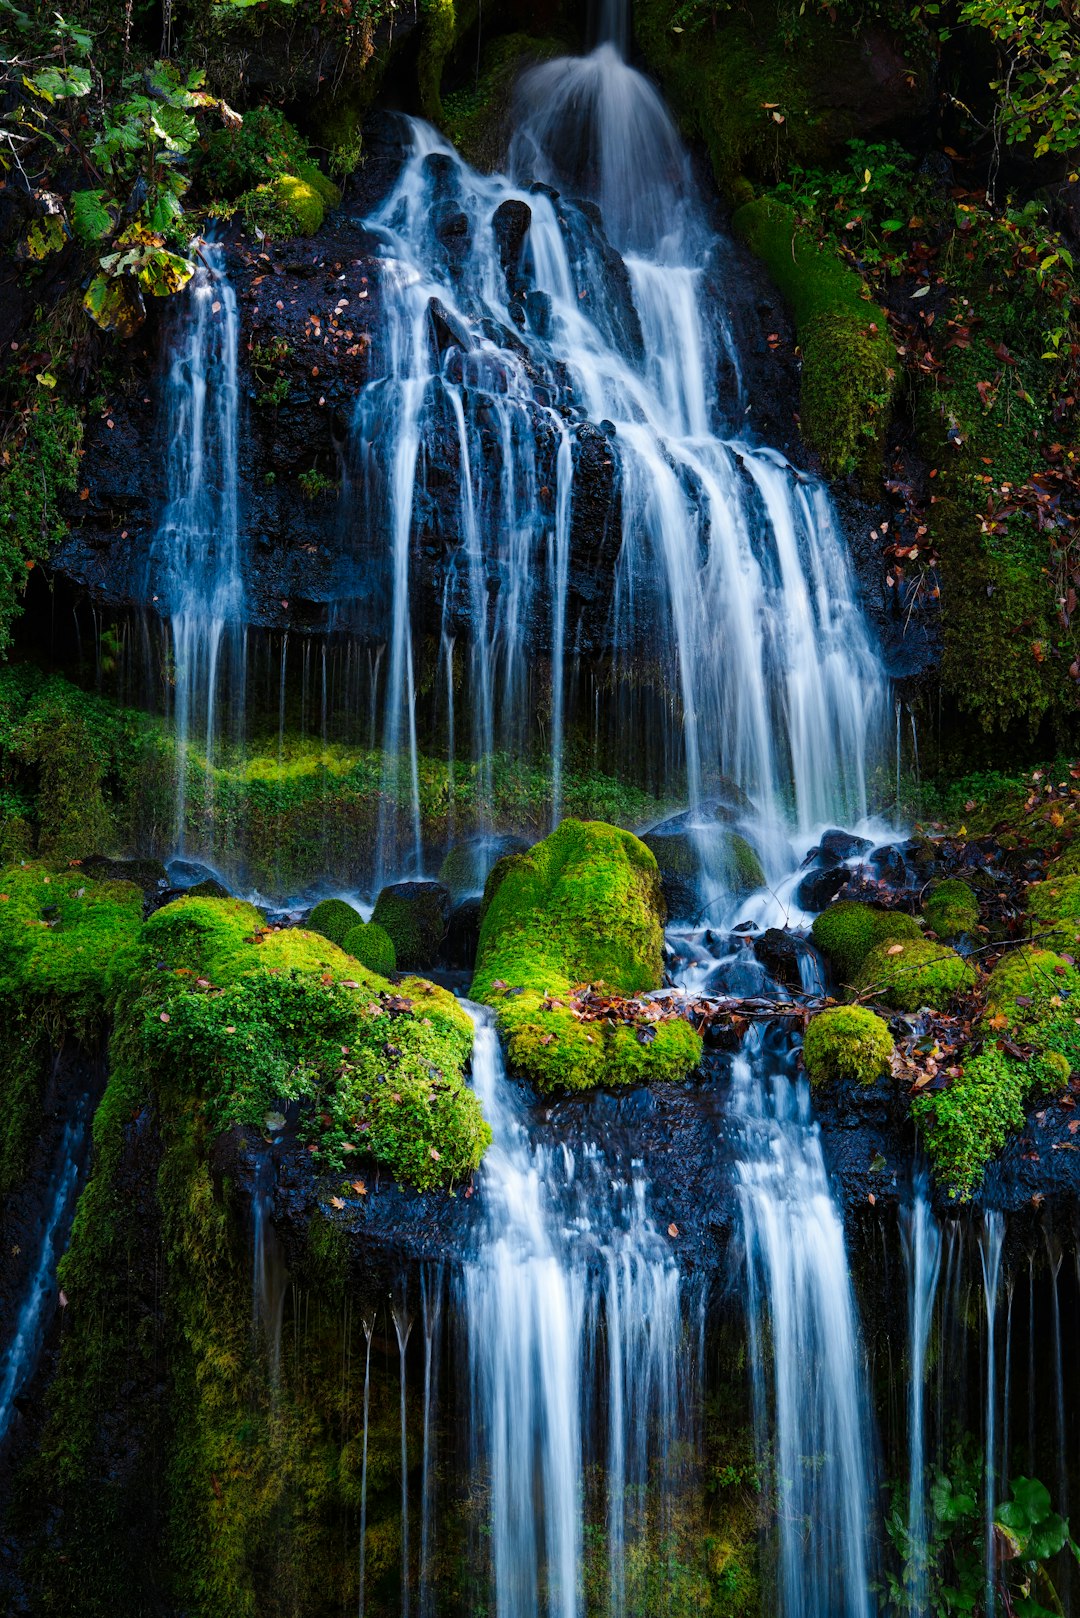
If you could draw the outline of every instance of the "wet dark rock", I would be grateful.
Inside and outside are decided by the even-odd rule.
[[[217,879],[212,877],[197,883],[186,891],[186,896],[222,899],[232,897],[229,888]]]
[[[153,858],[114,859],[96,853],[82,862],[82,868],[86,875],[96,880],[129,882],[142,889],[148,898],[157,896],[169,886],[170,879],[163,863]]]
[[[526,294],[527,284],[523,271],[526,239],[532,216],[530,207],[519,199],[508,199],[499,205],[492,217],[492,228],[510,296],[520,298]]]
[[[826,830],[820,841],[820,854],[831,862],[845,860],[862,854],[872,848],[872,841],[838,828]]]
[[[450,890],[440,882],[415,880],[400,882],[383,888],[378,895],[371,919],[384,928],[393,942],[399,971],[411,971],[434,965],[439,959],[447,932],[452,906]]]
[[[905,885],[907,878],[907,867],[903,856],[898,847],[890,845],[873,851],[869,857],[869,864],[873,867],[879,878],[899,887]]]
[[[451,912],[442,949],[442,956],[446,965],[454,969],[472,969],[475,964],[480,932],[482,901],[481,896],[470,896],[458,902]]]
[[[423,168],[426,177],[431,184],[433,193],[436,198],[445,198],[451,196],[456,192],[458,170],[456,162],[451,156],[445,153],[431,153],[424,159]]]
[[[823,909],[835,899],[848,881],[851,873],[845,866],[836,866],[825,869],[812,869],[797,886],[795,897],[800,907],[808,911],[818,911]]]
[[[471,345],[468,332],[437,298],[433,298],[429,301],[428,310],[433,345],[438,355],[443,355],[454,346],[466,352]]]
[[[800,963],[808,948],[805,939],[787,929],[771,928],[751,939],[755,955],[776,981],[798,989],[801,985]]]

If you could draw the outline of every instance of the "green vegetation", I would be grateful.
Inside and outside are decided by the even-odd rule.
[[[348,930],[342,945],[346,953],[377,974],[386,977],[396,971],[397,961],[393,942],[384,929],[375,922],[362,922]]]
[[[442,126],[450,140],[468,162],[484,171],[492,171],[505,155],[505,126],[514,83],[525,66],[566,54],[571,47],[564,40],[539,38],[521,32],[495,37],[484,46],[480,74],[465,87],[442,98]]]
[[[815,918],[812,927],[812,941],[829,959],[842,983],[852,986],[868,954],[880,944],[891,944],[897,941],[922,939],[921,930],[914,919],[902,912],[886,910],[856,901],[842,901],[833,904]]]
[[[812,1083],[823,1083],[838,1079],[853,1080],[863,1084],[871,1084],[886,1071],[893,1051],[893,1042],[887,1024],[877,1015],[862,1007],[844,1006],[821,1011],[810,1023],[804,1039],[803,1056],[807,1073]]]
[[[338,899],[328,899],[316,904],[306,921],[308,929],[323,936],[341,947],[345,947],[345,938],[363,921],[358,912],[345,901]]]
[[[119,1002],[119,1045],[178,1096],[199,1095],[212,1131],[243,1123],[261,1128],[267,1115],[295,1102],[302,1104],[301,1135],[313,1145],[319,1166],[343,1168],[349,1154],[371,1154],[400,1178],[424,1188],[451,1183],[474,1170],[491,1135],[462,1076],[472,1044],[472,1023],[449,993],[417,979],[406,980],[397,991],[317,933],[294,929],[268,932],[258,911],[238,900],[181,899],[152,915],[135,946],[113,964],[113,982],[125,984]]]
[[[436,962],[445,936],[448,914],[447,894],[440,884],[421,882],[404,882],[384,889],[379,893],[371,919],[390,939],[397,963],[404,970],[431,966]]]
[[[534,1079],[542,1089],[584,1089],[599,1085],[683,1077],[700,1057],[700,1038],[681,1017],[646,1022],[645,1018],[581,1020],[570,1004],[576,986],[591,984],[623,998],[658,986],[661,980],[662,910],[658,869],[653,855],[635,836],[602,823],[567,820],[527,853],[504,857],[489,878],[471,996],[495,1007],[497,1027],[507,1044],[512,1067]]]
[[[30,1151],[39,1132],[41,1094],[51,1055],[69,1042],[92,1053],[99,1047],[106,1029],[105,975],[113,958],[134,937],[142,921],[143,892],[129,883],[91,880],[76,868],[36,863],[0,870],[0,1003],[6,1033],[0,1064],[0,1194],[14,1189],[24,1177]]]
[[[84,423],[82,410],[55,394],[56,379],[51,372],[42,372],[24,409],[12,420],[0,443],[0,654],[10,645],[12,621],[19,614],[29,571],[46,559],[51,546],[65,534],[67,525],[62,513],[62,500],[76,490]]]
[[[889,1006],[894,1010],[911,1012],[924,1007],[945,1008],[961,993],[973,987],[976,981],[976,972],[955,951],[927,940],[919,940],[877,944],[865,958],[856,979],[856,985],[862,995]]]
[[[775,201],[761,199],[744,203],[734,214],[733,229],[764,262],[793,313],[803,357],[800,420],[804,441],[818,453],[829,476],[880,468],[881,446],[895,389],[896,359],[884,311],[868,299],[862,280],[829,249],[820,247],[801,230],[795,211]]]
[[[933,883],[923,903],[923,913],[929,928],[942,939],[951,939],[973,931],[979,923],[979,906],[975,893],[968,884],[960,880],[952,879]]]

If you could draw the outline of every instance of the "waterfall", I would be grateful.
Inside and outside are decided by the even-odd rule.
[[[224,247],[216,242],[196,244],[201,264],[176,307],[167,342],[169,361],[162,388],[162,420],[166,467],[166,500],[150,553],[150,593],[171,626],[172,685],[178,758],[177,849],[184,850],[189,746],[202,744],[208,768],[212,764],[223,712],[239,736],[243,717],[245,631],[243,625],[244,592],[238,504],[239,413],[238,358],[240,319],[235,293],[226,273]]]
[[[901,1228],[908,1289],[908,1353],[909,1361],[908,1460],[907,1585],[910,1610],[917,1618],[925,1618],[929,1611],[928,1527],[926,1505],[925,1385],[927,1352],[941,1262],[941,1233],[929,1205],[927,1178],[924,1171],[916,1179],[912,1204],[903,1212]]]
[[[7,1437],[15,1414],[15,1401],[33,1377],[56,1296],[56,1269],[74,1212],[78,1184],[85,1157],[89,1096],[82,1096],[75,1107],[64,1128],[44,1202],[44,1211],[39,1244],[6,1348],[0,1359],[0,1449]]]
[[[410,147],[394,189],[367,222],[380,254],[380,288],[372,336],[372,376],[357,397],[352,433],[355,503],[366,532],[388,535],[392,564],[384,725],[384,792],[396,800],[380,827],[380,873],[402,861],[421,868],[413,561],[421,549],[442,556],[441,644],[464,646],[481,798],[493,748],[519,753],[541,739],[557,814],[565,768],[566,659],[584,610],[574,588],[585,512],[598,476],[611,477],[620,516],[610,602],[593,604],[588,630],[612,661],[616,684],[608,724],[651,667],[658,696],[676,693],[686,791],[696,805],[719,774],[738,782],[770,813],[788,802],[800,826],[865,814],[865,767],[884,713],[884,680],[855,596],[846,550],[825,488],[744,432],[738,357],[704,265],[726,274],[727,248],[706,222],[674,124],[656,93],[607,43],[587,58],[546,64],[527,76],[519,92],[509,178],[475,174],[428,125],[409,124]],[[526,628],[545,635],[551,676],[532,723]],[[665,724],[625,746],[669,749]],[[407,847],[393,845],[401,824],[408,825]]]
[[[275,1182],[273,1161],[266,1153],[256,1158],[252,1205],[252,1324],[256,1343],[266,1355],[270,1373],[271,1386],[276,1388],[280,1378],[282,1331],[288,1277],[281,1247],[271,1221]]]
[[[854,1306],[840,1217],[830,1194],[818,1130],[811,1117],[808,1085],[795,1079],[748,1036],[750,1047],[733,1060],[732,1108],[743,1132],[737,1182],[746,1251],[746,1293],[757,1437],[763,1475],[771,1477],[779,1541],[778,1618],[870,1618],[867,1534],[872,1481],[867,1437],[869,1422]]]
[[[486,1227],[480,1252],[466,1264],[459,1284],[469,1352],[474,1459],[490,1478],[490,1606],[502,1618],[583,1618],[582,1569],[586,1474],[596,1462],[604,1468],[608,1536],[608,1614],[617,1618],[632,1610],[625,1584],[626,1553],[647,1530],[664,1526],[645,1523],[645,1485],[656,1485],[662,1510],[692,1435],[700,1372],[684,1317],[684,1288],[674,1256],[650,1216],[640,1172],[627,1179],[598,1147],[552,1147],[531,1133],[525,1095],[507,1078],[490,1012],[471,1007],[476,1023],[472,1081],[494,1133],[480,1176]],[[603,1421],[591,1419],[597,1389],[606,1390]]]
[[[979,1247],[985,1306],[986,1334],[986,1389],[984,1439],[985,1610],[986,1618],[992,1618],[997,1609],[994,1519],[997,1476],[996,1465],[996,1425],[997,1407],[996,1364],[996,1319],[1004,1229],[1004,1218],[1000,1211],[989,1209],[985,1212]]]

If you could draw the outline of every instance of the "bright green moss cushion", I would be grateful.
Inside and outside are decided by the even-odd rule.
[[[526,853],[501,860],[489,879],[472,990],[472,997],[495,1007],[499,1031],[507,1042],[511,1064],[546,1089],[561,1087],[577,1090],[597,1085],[682,1077],[700,1057],[700,1037],[681,1017],[642,1026],[581,1021],[567,1003],[576,986],[598,983],[625,997],[659,986],[662,977],[663,905],[656,859],[638,838],[606,823],[566,820],[547,838]]]

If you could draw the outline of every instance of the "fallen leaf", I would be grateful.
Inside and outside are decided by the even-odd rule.
[[[673,1238],[677,1238],[679,1234],[679,1230],[676,1224],[673,1222],[668,1225],[668,1235]]]

